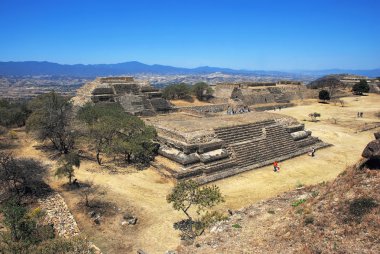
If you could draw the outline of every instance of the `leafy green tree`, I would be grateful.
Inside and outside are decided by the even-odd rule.
[[[191,86],[185,83],[180,83],[178,84],[172,84],[168,86],[165,87],[163,91],[163,96],[164,98],[169,100],[178,99],[187,99],[191,94]]]
[[[124,156],[126,162],[140,162],[150,160],[154,154],[155,145],[152,141],[156,134],[154,128],[145,125],[144,121],[135,116],[130,115],[125,112],[119,104],[97,104],[93,105],[89,104],[80,109],[77,115],[78,119],[86,123],[88,130],[88,136],[95,146],[96,154],[96,158],[99,165],[102,164],[101,153],[112,154],[120,154]]]
[[[319,99],[325,101],[330,100],[330,93],[326,90],[321,90],[319,93]]]
[[[205,227],[214,222],[216,218],[222,218],[221,214],[214,212],[211,213],[207,210],[224,201],[224,199],[219,189],[216,185],[202,187],[196,182],[192,180],[179,182],[172,190],[171,192],[167,197],[167,202],[172,204],[173,208],[176,210],[181,211],[186,215],[187,219],[181,221],[174,224],[174,227],[182,231],[181,237],[184,239],[193,239],[204,232]],[[198,218],[196,218],[192,215],[191,210],[194,210]]]
[[[76,153],[71,152],[63,157],[60,161],[59,163],[60,165],[57,169],[55,173],[55,175],[59,176],[60,177],[64,176],[68,178],[70,185],[72,182],[72,178],[74,177],[74,173],[75,167],[78,168],[80,167],[80,159],[78,154]]]
[[[8,101],[4,99],[0,99],[0,125],[4,126],[9,127],[15,126],[20,127],[25,125],[27,118],[30,114],[31,112],[27,107],[26,101],[24,100],[13,102],[8,102]]]
[[[211,87],[206,83],[204,82],[198,82],[192,86],[192,93],[197,99],[201,101],[203,100],[207,100],[211,97],[212,91]]]
[[[4,153],[0,153],[0,181],[1,185],[19,197],[23,196],[27,192],[37,193],[44,184],[44,177],[47,173],[47,168],[40,164],[39,162],[32,159],[16,158],[10,154]]]
[[[70,127],[71,119],[72,106],[68,98],[62,96],[53,92],[45,94],[41,95],[34,99],[29,103],[29,107],[33,112],[27,120],[27,129],[36,133],[37,138],[43,141],[47,139],[50,140],[54,147],[59,151],[66,154],[74,147],[74,134]]]
[[[352,90],[355,94],[362,95],[364,93],[368,93],[370,89],[370,88],[366,80],[362,79],[359,83],[355,84],[352,89]]]

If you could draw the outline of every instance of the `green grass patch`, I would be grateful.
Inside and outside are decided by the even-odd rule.
[[[232,227],[235,228],[241,228],[243,227],[239,224],[233,224]]]
[[[292,203],[291,205],[294,207],[296,207],[306,202],[306,199],[302,199],[298,200]]]

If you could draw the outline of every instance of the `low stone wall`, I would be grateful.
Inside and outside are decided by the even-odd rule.
[[[199,106],[179,107],[179,110],[187,110],[196,111],[202,113],[216,113],[221,112],[227,110],[228,104],[213,104],[209,105]]]
[[[46,212],[45,221],[46,223],[53,224],[56,232],[59,236],[68,238],[79,234],[80,231],[74,218],[61,195],[55,192],[44,198],[39,198],[38,202],[41,208]]]

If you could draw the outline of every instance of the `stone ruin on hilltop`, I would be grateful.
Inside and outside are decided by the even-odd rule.
[[[160,144],[159,155],[152,164],[162,173],[180,180],[192,178],[200,183],[205,183],[217,180],[249,170],[271,164],[275,161],[281,161],[310,152],[312,148],[317,149],[330,145],[311,135],[311,131],[305,130],[304,125],[299,123],[293,118],[279,114],[264,112],[251,112],[240,114],[228,115],[223,112],[216,113],[212,116],[208,114],[204,116],[196,115],[185,115],[181,112],[163,116],[159,116],[147,119],[147,122],[155,126],[158,134],[158,140]]]
[[[214,96],[218,102],[225,102],[229,99],[239,100],[249,106],[257,104],[271,104],[279,106],[288,106],[292,100],[299,100],[311,98],[318,98],[318,91],[309,89],[299,81],[280,81],[278,82],[246,82],[230,84],[231,83],[223,83],[215,85],[214,89],[215,91]]]
[[[193,179],[201,183],[213,181],[279,161],[288,159],[329,145],[315,137],[311,136],[311,131],[305,130],[304,125],[297,122],[294,118],[274,113],[252,111],[253,108],[246,106],[261,103],[286,103],[292,100],[314,96],[301,84],[295,83],[278,85],[270,83],[229,85],[217,85],[215,89],[215,97],[225,99],[220,103],[186,107],[171,107],[169,102],[162,98],[160,91],[143,82],[136,82],[132,77],[113,77],[109,78],[98,78],[82,87],[73,99],[74,105],[83,106],[86,102],[101,103],[120,103],[127,113],[142,116],[152,116],[143,118],[146,124],[154,126],[157,131],[157,140],[160,144],[159,153],[152,165],[161,173],[179,180],[186,179]],[[229,108],[244,106],[244,111],[232,114],[227,114]]]
[[[162,98],[162,93],[157,89],[153,87],[148,83],[135,81],[133,77],[105,77],[103,78],[98,78],[93,81],[86,84],[77,91],[77,96],[73,98],[74,105],[81,106],[88,102],[100,103],[110,103],[117,102],[128,112],[134,115],[147,116],[151,116],[157,113],[163,113],[171,110],[171,106],[169,102]]]

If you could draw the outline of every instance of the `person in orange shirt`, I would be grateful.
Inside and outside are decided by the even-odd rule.
[[[273,164],[274,170],[274,172],[278,172],[280,169],[278,165],[278,162],[276,161],[275,160]]]

